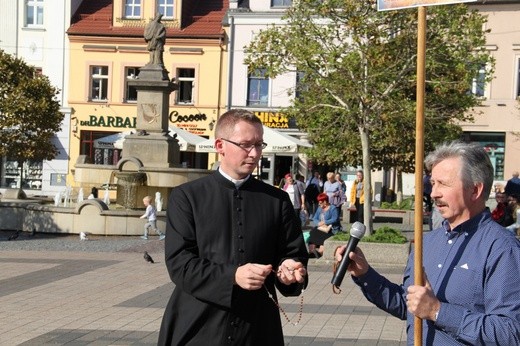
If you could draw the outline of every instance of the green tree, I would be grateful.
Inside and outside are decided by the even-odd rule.
[[[281,111],[295,118],[300,128],[306,131],[314,147],[307,154],[315,161],[332,165],[362,165],[364,170],[366,201],[371,201],[371,183],[370,172],[374,169],[396,168],[400,172],[414,172],[417,29],[417,9],[382,12],[376,11],[376,1],[340,0],[298,0],[284,15],[285,25],[268,27],[257,34],[252,42],[246,47],[246,62],[250,69],[265,68],[269,77],[274,77],[289,71],[299,71],[303,77],[297,88],[288,92],[297,94],[291,106]],[[469,11],[466,5],[428,7],[426,111],[425,118],[425,150],[428,151],[441,141],[457,137],[461,131],[458,123],[472,120],[465,111],[478,104],[478,99],[468,90],[483,64],[492,70],[493,60],[484,49],[485,39],[483,28],[486,19],[477,12]],[[372,228],[370,203],[365,203],[365,220],[369,233]]]
[[[20,175],[23,171],[22,167],[24,160],[51,160],[58,154],[58,150],[52,142],[52,138],[60,129],[64,116],[60,111],[60,104],[55,98],[60,92],[51,85],[48,77],[37,73],[35,69],[27,65],[22,59],[16,58],[0,50],[0,104],[0,156],[5,156],[19,163]]]

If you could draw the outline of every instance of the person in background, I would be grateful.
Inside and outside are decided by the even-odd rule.
[[[432,188],[431,181],[431,173],[425,169],[425,173],[423,177],[423,201],[425,204],[426,208],[425,212],[432,212],[432,208],[433,204],[431,197]]]
[[[346,194],[346,184],[343,179],[342,181],[341,175],[340,173],[336,173],[335,176],[335,180],[339,183],[344,194]]]
[[[148,219],[144,226],[144,234],[140,238],[147,240],[148,236],[149,229],[154,230],[159,236],[159,240],[164,240],[165,236],[157,227],[156,221],[157,223],[156,208],[152,204],[152,196],[145,196],[143,199],[143,203],[146,209],[144,214],[139,218]]]
[[[167,209],[167,223],[165,245],[165,259],[166,267],[175,287],[166,307],[159,334],[158,345],[283,345],[284,341],[277,297],[277,291],[286,296],[298,296],[306,286],[308,253],[303,238],[300,222],[295,215],[293,206],[286,192],[252,177],[252,173],[257,167],[265,144],[263,140],[263,127],[259,118],[247,110],[233,109],[219,116],[215,129],[215,147],[220,157],[220,167],[208,176],[174,187],[171,193]]]
[[[509,218],[507,221],[511,223],[505,227],[515,235],[520,235],[519,231],[520,229],[520,208],[519,204],[520,196],[516,194],[512,194],[512,195],[508,197],[508,204],[506,210],[506,214]]]
[[[323,192],[326,193],[329,198],[329,203],[335,205],[337,205],[333,202],[335,201],[335,197],[339,196],[339,195],[341,191],[341,184],[337,181],[335,179],[335,174],[332,172],[328,172],[326,178],[327,176],[327,179],[324,183],[323,188]]]
[[[505,193],[499,191],[495,193],[495,197],[497,204],[495,208],[492,212],[491,215],[494,221],[503,226],[506,227],[514,223],[513,217],[511,213],[513,211],[508,207],[507,196]]]
[[[314,184],[320,192],[322,192],[321,191],[323,187],[323,182],[321,178],[320,174],[318,171],[314,171],[313,175],[308,180],[306,185],[309,186],[310,184]]]
[[[337,208],[329,203],[329,198],[326,193],[320,193],[317,198],[319,205],[313,219],[315,226],[310,232],[308,241],[309,253],[309,258],[319,258],[323,255],[324,247],[324,241],[332,236],[341,230],[341,227],[338,208]]]
[[[350,193],[350,197],[351,205],[354,204],[356,209],[356,219],[351,221],[352,223],[356,221],[364,222],[364,178],[362,169],[356,172],[356,178],[353,183],[351,189]]]
[[[520,183],[519,172],[515,170],[512,174],[512,178],[508,180],[504,189],[504,192],[509,196],[514,195],[512,194],[520,195]]]
[[[488,155],[480,145],[460,142],[453,142],[440,146],[426,157],[425,165],[432,173],[432,198],[444,220],[443,227],[424,234],[423,257],[424,285],[414,284],[414,251],[410,255],[401,286],[393,283],[375,271],[369,264],[359,247],[349,254],[351,261],[348,270],[367,299],[383,310],[401,319],[407,319],[408,346],[414,344],[414,316],[422,319],[422,345],[520,345],[520,242],[509,232],[492,220],[490,211],[486,206],[493,182],[493,167]],[[340,261],[345,250],[345,245],[336,252],[336,259]]]
[[[285,183],[282,189],[287,192],[291,201],[293,205],[296,216],[300,219],[300,212],[306,209],[305,203],[304,186],[301,181],[294,180],[289,172],[284,177]]]
[[[317,209],[318,205],[316,198],[321,191],[323,184],[321,180],[319,172],[315,171],[313,175],[309,179],[307,182],[305,192],[305,196],[307,204],[307,209],[309,213],[309,217],[313,217],[313,216]]]

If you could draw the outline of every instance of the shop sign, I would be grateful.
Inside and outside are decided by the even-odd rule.
[[[175,123],[196,122],[202,121],[206,121],[207,117],[205,113],[192,114],[186,115],[180,115],[177,111],[173,110],[175,111],[170,112],[169,117],[170,122]]]
[[[134,117],[105,116],[90,115],[88,121],[80,121],[80,125],[85,126],[100,127],[123,128],[136,128],[136,118]]]
[[[284,115],[278,112],[257,111],[253,113],[262,121],[265,126],[272,128],[292,128],[288,118]]]
[[[205,113],[201,113],[184,115],[180,115],[178,111],[175,110],[170,112],[169,117],[169,121],[178,127],[191,133],[198,135],[207,135],[207,129],[206,127],[208,118]],[[210,125],[210,130],[211,132],[214,121]],[[198,123],[203,122],[203,125]]]

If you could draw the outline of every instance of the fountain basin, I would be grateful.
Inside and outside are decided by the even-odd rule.
[[[142,235],[146,220],[138,218],[143,214],[143,210],[110,209],[101,199],[90,199],[82,202],[73,207],[56,207],[50,204],[43,204],[29,200],[0,202],[0,219],[8,221],[2,224],[2,229],[22,230],[26,232],[34,231],[45,233],[69,233],[78,234],[82,232],[98,235]],[[165,230],[166,224],[166,211],[157,212],[157,225],[161,230]]]

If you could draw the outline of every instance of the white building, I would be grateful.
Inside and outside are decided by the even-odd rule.
[[[495,167],[495,181],[500,183],[508,179],[513,171],[520,169],[520,105],[517,99],[520,95],[520,20],[520,0],[480,0],[476,3],[469,3],[470,8],[478,10],[489,18],[486,29],[492,29],[487,35],[487,48],[496,60],[496,69],[493,80],[487,84],[482,83],[477,77],[471,89],[483,98],[482,106],[471,111],[475,117],[475,123],[461,124],[464,132],[464,139],[481,143],[486,148]],[[262,79],[261,74],[254,76],[248,74],[247,67],[243,64],[244,58],[243,47],[247,45],[258,31],[270,24],[283,24],[281,17],[286,8],[292,4],[292,0],[253,0],[245,1],[231,0],[226,23],[229,36],[229,50],[230,54],[228,104],[230,108],[243,107],[267,114],[277,115],[280,107],[288,106],[290,101],[286,91],[296,85],[296,73],[288,73],[273,79]],[[290,166],[294,171],[298,164],[300,173],[311,167],[303,157],[293,157],[291,162],[282,160],[277,157],[271,157],[269,162],[265,162],[265,171],[269,172],[268,181],[276,183],[273,179],[284,171],[276,171],[280,165],[285,171]],[[392,188],[395,180],[392,174],[384,174],[374,173],[373,181]],[[403,177],[403,191],[405,195],[414,194],[415,183],[413,173]],[[301,134],[294,124],[275,122],[271,125],[294,134]],[[251,86],[257,86],[254,91]]]
[[[69,44],[66,32],[70,24],[70,18],[82,0],[59,1],[49,0],[0,0],[0,48],[6,52],[24,60],[28,65],[33,66],[49,78],[52,85],[60,90],[59,99],[61,107],[60,111],[65,115],[62,125],[62,130],[55,136],[54,143],[61,153],[54,160],[39,162],[29,162],[25,164],[24,181],[20,182],[12,162],[6,158],[2,158],[0,166],[0,190],[9,187],[16,187],[21,185],[28,194],[40,194],[49,195],[64,189],[69,160],[69,129],[71,110],[67,104],[69,52]]]
[[[243,108],[248,109],[258,115],[264,124],[281,132],[298,137],[303,136],[295,124],[279,113],[279,109],[290,105],[288,90],[296,86],[296,73],[287,73],[272,79],[262,77],[262,71],[250,74],[244,62],[245,55],[243,48],[248,45],[256,33],[272,24],[282,24],[281,17],[293,1],[287,0],[254,0],[244,1],[230,0],[230,8],[224,21],[224,26],[228,32],[229,68],[227,99],[228,108]],[[277,153],[263,155],[262,160],[261,176],[264,181],[277,185],[282,177],[288,172],[306,174],[308,163],[304,155],[296,153]]]

